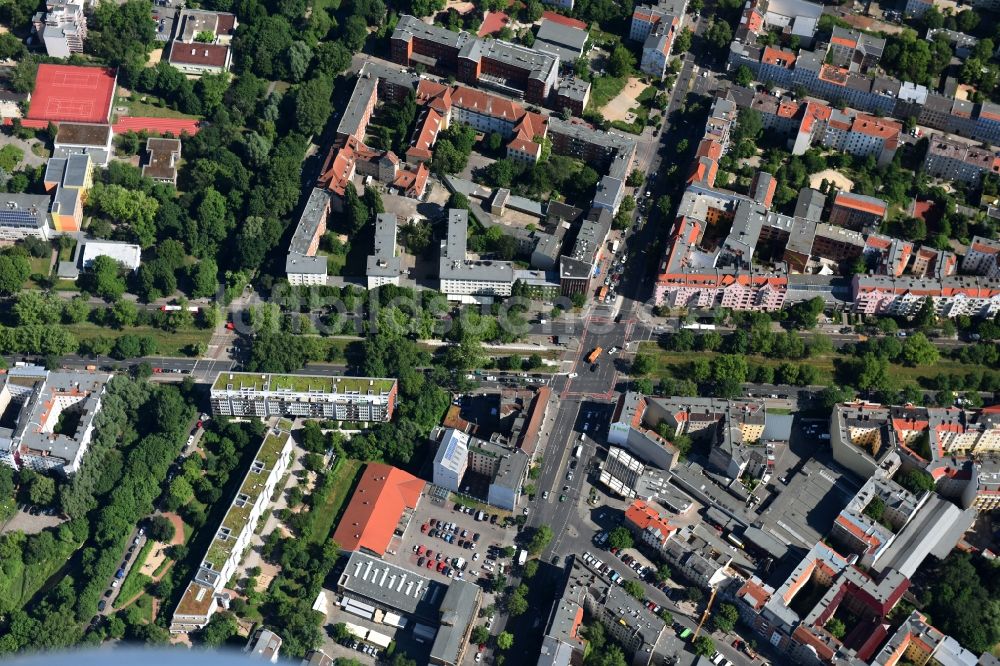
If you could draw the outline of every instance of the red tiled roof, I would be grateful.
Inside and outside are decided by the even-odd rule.
[[[761,60],[766,64],[776,65],[789,68],[795,63],[796,57],[794,53],[770,47],[765,47]]]
[[[502,12],[488,12],[479,29],[477,36],[481,37],[499,32],[510,23],[508,15]]]
[[[842,37],[834,37],[831,39],[831,43],[852,48],[856,48],[857,44],[856,40],[854,40]]]
[[[541,18],[547,20],[567,26],[583,30],[587,30],[587,24],[583,21],[564,16],[555,12],[549,11],[544,11]]]
[[[887,208],[884,203],[880,205],[870,201],[860,199],[850,193],[844,192],[839,192],[835,198],[834,205],[839,206],[883,216],[886,214]]]
[[[367,550],[382,556],[390,544],[396,526],[407,509],[414,509],[425,486],[425,482],[400,469],[382,463],[370,463],[365,467],[362,477],[334,534],[334,541],[345,551]]]
[[[878,137],[887,140],[894,137],[898,137],[903,128],[900,123],[863,114],[860,114],[853,119],[851,129],[852,131],[861,133],[870,136]]]
[[[661,517],[658,512],[643,500],[635,500],[625,511],[625,519],[641,531],[652,528],[659,532],[664,541],[670,537],[677,529],[677,528]]]

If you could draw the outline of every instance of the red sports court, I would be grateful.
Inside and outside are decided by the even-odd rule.
[[[95,123],[108,123],[116,81],[115,70],[108,68],[45,64],[40,64],[38,70],[34,91],[32,95],[27,118],[31,120]]]

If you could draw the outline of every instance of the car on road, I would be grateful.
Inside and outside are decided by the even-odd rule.
[[[578,373],[574,372],[572,373],[571,373],[567,376],[571,379],[573,379],[578,377]]]
[[[543,494],[543,500],[548,500],[550,493],[549,491],[545,491]]]

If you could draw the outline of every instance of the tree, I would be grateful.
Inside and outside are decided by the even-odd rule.
[[[169,543],[175,537],[175,527],[172,521],[162,515],[155,515],[150,520],[147,532],[150,539],[164,543]]]
[[[97,29],[97,34],[91,33],[87,49],[112,66],[125,65],[131,70],[137,70],[144,66],[156,36],[156,25],[152,18],[152,8],[149,0],[130,0],[120,5],[116,3],[98,3],[93,10],[91,30]]]
[[[715,651],[714,641],[708,636],[704,635],[700,635],[694,642],[693,646],[696,655],[706,657],[711,656]]]
[[[658,568],[656,574],[656,578],[658,582],[663,583],[667,582],[672,576],[672,571],[667,564],[661,564]]]
[[[689,28],[685,27],[677,37],[674,42],[673,49],[673,53],[678,54],[687,53],[690,49],[692,44],[693,34]]]
[[[609,545],[620,550],[632,548],[634,544],[633,536],[629,529],[623,526],[617,527],[609,533]]]
[[[486,626],[480,625],[475,627],[471,633],[471,642],[475,644],[481,644],[486,643],[489,639],[490,633]]]
[[[655,362],[651,354],[639,354],[634,357],[630,370],[630,374],[634,376],[640,376],[649,374],[655,369]]]
[[[514,643],[514,637],[510,632],[504,631],[497,636],[496,642],[499,649],[505,651],[511,649]]]
[[[623,45],[619,42],[612,51],[608,61],[608,70],[611,75],[615,77],[628,77],[634,70],[635,59],[631,52]]]
[[[30,275],[30,264],[26,256],[18,254],[7,253],[0,256],[0,294],[11,295],[19,292]]]
[[[126,288],[122,265],[116,260],[108,256],[100,255],[93,260],[90,265],[80,275],[77,281],[78,286],[83,290],[101,297],[110,302],[120,299]]]
[[[731,604],[725,603],[721,605],[713,616],[713,623],[716,629],[725,633],[731,632],[735,626],[739,618],[737,607]]]
[[[911,366],[930,365],[936,363],[939,359],[940,355],[936,346],[928,340],[924,333],[918,332],[907,337],[902,344],[902,349],[901,358],[904,364]]]
[[[225,643],[228,639],[236,634],[238,630],[238,624],[236,616],[232,613],[227,611],[223,611],[213,615],[207,626],[202,631],[202,640],[205,645],[211,647],[218,647]]]
[[[330,102],[333,91],[333,82],[331,78],[324,76],[320,76],[308,80],[298,86],[294,94],[295,110],[295,117],[298,128],[306,136],[317,135],[321,133],[329,117],[332,108]]]
[[[29,501],[33,504],[40,505],[49,505],[55,500],[56,489],[54,480],[47,476],[41,474],[37,474],[32,478],[28,492]]]
[[[934,491],[935,485],[935,481],[930,475],[922,470],[914,469],[899,472],[895,477],[895,481],[912,493],[920,495],[926,492]]]
[[[623,584],[623,589],[630,595],[637,599],[642,600],[645,596],[645,591],[641,583],[633,579],[628,579]]]
[[[704,598],[704,594],[700,588],[694,587],[693,586],[686,588],[686,595],[687,599],[693,603],[697,604]]]
[[[711,26],[706,34],[706,39],[719,49],[726,49],[732,41],[733,35],[729,23],[723,20],[716,20]]]
[[[753,72],[745,65],[741,65],[738,69],[735,75],[735,82],[741,86],[746,87],[752,86],[753,81]]]
[[[549,544],[553,537],[552,529],[546,525],[542,525],[536,529],[528,545],[527,551],[532,555],[539,555]]]

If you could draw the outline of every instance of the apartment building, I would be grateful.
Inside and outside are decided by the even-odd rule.
[[[862,158],[874,156],[880,166],[887,166],[894,157],[899,145],[899,139],[903,128],[900,123],[864,114],[849,115],[833,108],[821,138],[822,145]]]
[[[662,550],[664,558],[673,569],[699,587],[706,589],[718,587],[730,578],[729,567],[733,559],[727,548],[721,544],[714,544],[701,535],[697,525],[688,525],[677,530]]]
[[[513,101],[463,86],[456,86],[451,93],[450,98],[452,107],[451,119],[471,126],[478,131],[488,134],[497,131],[507,142],[507,157],[523,164],[534,164],[540,158],[541,150],[540,139],[547,135],[548,127],[548,118],[544,115],[528,111],[521,105]]]
[[[671,55],[674,41],[681,28],[682,22],[681,17],[673,16],[666,16],[664,20],[657,24],[643,42],[642,53],[640,61],[640,70],[647,74],[661,79],[666,75],[668,65]]]
[[[18,469],[26,468],[41,472],[52,471],[68,476],[78,471],[91,442],[94,430],[94,420],[100,409],[106,385],[112,379],[110,374],[92,372],[48,371],[38,365],[10,369],[0,380],[0,411],[6,415],[0,430],[0,463]]]
[[[606,250],[606,241],[613,223],[613,214],[607,208],[593,207],[580,223],[576,236],[569,252],[559,257],[559,282],[562,295],[571,296],[576,293],[587,294],[591,289],[591,281],[595,279],[595,268],[602,259]]]
[[[409,67],[420,64],[433,73],[443,76],[455,76],[460,82],[493,89],[538,104],[544,104],[557,83],[559,57],[548,53],[499,40],[484,40],[465,32],[454,33],[444,28],[427,24],[412,15],[402,15],[390,40],[390,56],[393,62]]]
[[[970,274],[982,276],[989,278],[1000,278],[1000,241],[993,240],[978,236],[974,236],[962,260],[961,267],[963,272]]]
[[[331,209],[331,197],[326,190],[314,187],[299,218],[291,240],[286,258],[286,277],[292,286],[307,285],[325,285],[327,281],[327,256],[317,256],[320,240],[326,232],[328,215]]]
[[[512,262],[492,260],[469,259],[467,253],[468,221],[468,211],[463,209],[450,209],[449,214],[447,237],[441,240],[439,267],[440,290],[451,301],[491,303],[496,297],[510,297],[514,279],[514,271]]]
[[[233,13],[207,11],[195,9],[183,9],[177,19],[177,34],[170,47],[168,62],[186,74],[200,76],[207,73],[214,74],[229,70],[232,58],[230,44],[238,26],[237,18]]]
[[[279,481],[287,469],[291,459],[294,443],[288,431],[280,428],[273,428],[268,430],[251,466],[207,550],[196,573],[174,611],[170,627],[171,633],[188,633],[204,628],[222,604],[223,590],[235,572],[254,534],[259,520],[269,507]]]
[[[398,222],[396,214],[391,213],[381,213],[376,216],[374,241],[372,254],[367,257],[366,271],[367,287],[371,289],[389,284],[398,286],[402,275],[406,272],[402,266],[402,257],[398,254],[397,240]]]
[[[210,393],[213,415],[267,418],[275,416],[287,416],[329,419],[352,422],[387,422],[391,420],[397,397],[397,380],[391,379],[332,376],[222,372],[214,382]]]
[[[949,137],[935,134],[930,139],[924,162],[925,169],[931,176],[952,181],[960,181],[975,187],[979,185],[984,174],[991,173],[1000,174],[1000,154],[991,149],[960,142]]]
[[[655,409],[655,400],[635,392],[628,392],[621,395],[615,408],[609,427],[608,443],[625,449],[630,454],[647,463],[664,470],[671,470],[677,463],[680,455],[678,449],[655,430],[662,417],[662,412]]]
[[[48,239],[52,231],[48,221],[48,213],[51,201],[51,196],[14,193],[5,193],[0,196],[0,244],[8,244],[21,240],[29,236],[44,239]]]
[[[832,64],[855,71],[865,72],[879,62],[885,49],[886,40],[868,34],[834,25],[828,51]]]
[[[591,88],[590,82],[570,76],[560,78],[558,89],[555,93],[555,107],[559,109],[569,109],[573,115],[582,116],[590,98]]]
[[[636,499],[626,509],[624,513],[624,523],[640,540],[656,552],[662,552],[672,535],[679,529],[670,523],[667,517],[663,515],[654,507],[644,500]]]
[[[34,33],[44,45],[48,56],[59,58],[68,58],[71,54],[83,52],[85,40],[87,36],[87,20],[84,11],[85,0],[49,0],[45,5],[45,11],[40,11],[33,16],[32,23]]]
[[[889,205],[883,200],[873,197],[849,192],[839,191],[833,199],[829,217],[829,223],[835,226],[853,230],[858,230],[877,227],[886,216]]]
[[[991,317],[1000,312],[1000,278],[965,276],[952,276],[941,279],[895,278],[888,276],[855,276],[852,282],[852,290],[855,312],[870,314],[911,316],[920,310],[925,298],[931,299],[937,315],[951,318],[963,315],[973,317]]]

